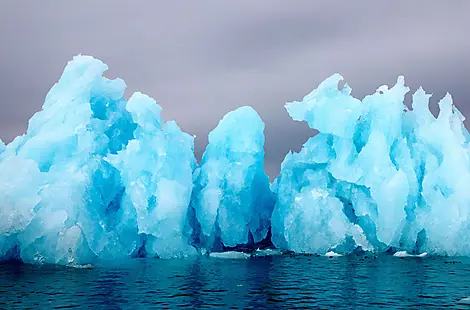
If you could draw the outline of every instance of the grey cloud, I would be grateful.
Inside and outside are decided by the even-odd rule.
[[[470,1],[456,1],[431,5],[429,1],[400,1],[388,2],[366,1],[344,2],[309,1],[283,2],[245,0],[236,2],[206,1],[182,5],[176,2],[152,1],[126,2],[88,0],[73,4],[59,1],[20,3],[5,0],[0,5],[0,137],[7,141],[24,132],[29,118],[39,109],[48,90],[58,78],[67,61],[79,53],[92,55],[109,64],[108,77],[122,77],[128,85],[126,96],[137,90],[153,96],[163,106],[163,117],[176,120],[183,130],[196,135],[196,153],[200,156],[207,142],[207,134],[228,111],[243,105],[252,105],[266,122],[266,167],[271,177],[277,174],[281,160],[290,149],[297,150],[313,131],[304,124],[291,121],[284,109],[285,102],[301,99],[325,78],[336,72],[341,73],[352,87],[356,96],[361,97],[383,84],[394,84],[398,75],[404,74],[408,85],[414,90],[421,85],[429,92],[434,93],[433,104],[448,91],[464,114],[470,115],[470,106],[466,101],[470,92],[465,84],[470,76],[470,41],[465,39],[470,28]]]

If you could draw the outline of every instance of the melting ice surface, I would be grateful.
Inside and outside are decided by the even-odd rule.
[[[194,138],[179,129],[175,122],[165,122],[160,118],[161,107],[150,97],[137,92],[128,101],[123,97],[125,84],[121,79],[111,80],[102,77],[108,66],[89,56],[77,56],[66,67],[59,81],[48,93],[42,109],[30,119],[27,133],[5,146],[0,140],[0,261],[19,260],[29,263],[85,264],[100,260],[134,257],[184,257],[203,252],[255,250],[261,245],[301,253],[333,253],[347,254],[358,250],[438,255],[470,255],[469,224],[470,200],[469,135],[463,124],[464,118],[453,105],[449,94],[440,103],[440,113],[436,119],[428,110],[429,96],[420,88],[413,96],[412,111],[403,104],[408,89],[401,77],[393,88],[381,86],[376,93],[361,100],[353,98],[347,85],[338,90],[341,75],[333,75],[300,102],[287,103],[287,111],[294,120],[305,121],[320,132],[306,142],[300,152],[287,154],[278,177],[271,185],[264,171],[264,123],[251,107],[243,107],[227,114],[209,136],[209,143],[199,166],[194,156]]]

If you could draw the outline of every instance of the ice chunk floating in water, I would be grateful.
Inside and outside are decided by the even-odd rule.
[[[15,261],[77,265],[101,260],[145,256],[167,258],[191,256],[199,251],[221,257],[217,252],[246,250],[250,252],[273,245],[282,252],[346,254],[360,250],[397,252],[401,255],[470,255],[470,191],[469,134],[463,125],[464,116],[453,106],[450,94],[440,101],[440,115],[436,118],[428,111],[429,96],[420,88],[413,96],[412,110],[403,105],[405,94],[409,91],[401,77],[391,89],[385,86],[361,100],[352,97],[349,85],[337,89],[342,76],[334,74],[301,101],[286,104],[287,111],[294,120],[306,122],[320,133],[309,139],[299,153],[288,153],[283,162],[280,174],[271,186],[264,170],[264,123],[251,107],[242,107],[226,115],[209,135],[209,143],[199,166],[194,158],[194,138],[181,131],[173,121],[165,122],[160,117],[161,107],[148,96],[137,92],[128,101],[123,97],[125,84],[121,79],[109,80],[102,76],[108,66],[89,56],[77,56],[66,67],[59,81],[48,93],[42,109],[30,119],[27,133],[5,146],[0,140],[0,262]]]

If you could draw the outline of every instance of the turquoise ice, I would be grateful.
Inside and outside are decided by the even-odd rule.
[[[351,90],[347,84],[339,90],[340,75],[336,74],[326,80],[300,102],[293,102],[286,105],[287,111],[294,120],[307,122],[311,128],[319,130],[319,134],[309,139],[299,153],[289,153],[282,164],[280,175],[272,186],[277,196],[277,201],[273,214],[273,241],[276,246],[298,252],[311,253],[324,253],[330,250],[349,253],[359,246],[364,249],[379,252],[393,248],[415,253],[425,252],[443,255],[470,255],[470,241],[468,235],[470,208],[470,175],[468,133],[463,124],[464,117],[452,103],[450,95],[445,96],[439,103],[440,111],[437,119],[432,115],[428,106],[430,96],[421,89],[414,93],[411,111],[404,104],[404,96],[410,90],[404,84],[404,77],[399,77],[395,87],[381,86],[374,95],[367,96],[361,101],[350,96]]]
[[[129,100],[126,107],[137,127],[134,132],[134,139],[129,142],[125,150],[120,151],[117,155],[109,154],[106,159],[120,172],[123,184],[120,208],[133,214],[136,222],[140,238],[136,255],[149,255],[163,258],[184,257],[196,254],[196,249],[189,244],[190,231],[188,229],[187,215],[193,186],[192,176],[196,163],[194,155],[194,138],[180,130],[174,121],[164,123],[160,117],[161,107],[151,98],[140,93],[135,93]]]
[[[200,168],[195,171],[195,187],[192,206],[195,212],[196,222],[196,237],[207,250],[221,250],[225,247],[233,247],[259,242],[267,237],[270,226],[270,219],[274,202],[274,197],[269,188],[269,179],[264,170],[264,124],[255,110],[246,106],[237,109],[225,115],[216,128],[209,135],[209,143],[203,156]]]
[[[192,137],[182,133],[173,122],[164,124],[159,117],[160,107],[143,95],[137,93],[128,103],[123,97],[125,84],[121,79],[110,80],[101,76],[108,67],[100,61],[86,56],[77,56],[66,67],[59,81],[48,93],[42,110],[32,117],[26,134],[15,139],[0,156],[0,219],[0,260],[19,259],[31,263],[79,264],[92,262],[97,259],[114,259],[146,254],[167,257],[188,255],[194,252],[189,247],[183,231],[192,185],[192,171],[195,165]]]
[[[264,169],[264,123],[253,108],[242,107],[228,113],[209,135],[209,141],[199,166],[194,155],[194,137],[184,132],[172,121],[164,122],[160,115],[162,109],[153,99],[141,93],[134,93],[128,101],[124,97],[125,83],[119,79],[112,80],[102,77],[108,66],[90,56],[77,56],[66,67],[60,79],[47,94],[42,110],[31,117],[26,134],[18,137],[6,146],[0,140],[0,262],[17,261],[71,265],[92,263],[96,261],[137,257],[177,258],[195,255],[200,252],[240,251],[272,246],[299,253],[349,253],[360,250],[437,255],[470,255],[470,190],[470,170],[469,135],[463,124],[464,118],[447,94],[439,103],[440,111],[437,119],[428,109],[430,95],[420,88],[413,94],[412,108],[404,106],[404,97],[409,91],[401,76],[394,87],[381,86],[376,93],[359,100],[351,96],[351,88],[346,84],[340,88],[341,75],[334,74],[301,101],[286,104],[287,112],[296,121],[303,121],[320,132],[309,139],[298,153],[289,152],[282,163],[280,174],[271,185]]]

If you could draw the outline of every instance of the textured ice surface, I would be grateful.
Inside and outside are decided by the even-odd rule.
[[[140,93],[136,93],[129,100],[126,107],[137,127],[134,132],[134,139],[129,142],[125,150],[120,151],[117,155],[109,154],[107,159],[114,167],[120,171],[123,185],[120,208],[130,213],[136,218],[138,229],[141,239],[138,249],[145,250],[146,255],[158,256],[162,258],[182,257],[197,253],[188,241],[189,232],[184,233],[188,225],[186,218],[193,185],[192,180],[192,174],[196,164],[193,147],[194,143],[193,137],[182,132],[173,120],[165,123],[161,120],[160,115],[161,108],[153,99]]]
[[[150,254],[166,257],[185,255],[191,253],[183,233],[192,185],[192,170],[195,164],[192,138],[181,132],[173,122],[164,124],[159,117],[160,107],[147,97],[137,93],[128,103],[123,97],[125,84],[121,79],[111,80],[102,77],[102,73],[108,69],[101,61],[89,57],[79,56],[67,65],[59,81],[47,95],[42,111],[37,113],[30,121],[27,133],[11,142],[1,156],[0,165],[0,260],[20,258],[26,262],[41,262],[65,264],[79,264],[91,262],[97,258],[109,259]]]
[[[469,134],[463,125],[464,117],[453,105],[449,94],[439,102],[440,110],[437,118],[430,113],[428,103],[430,96],[420,89],[413,95],[412,110],[403,104],[407,89],[401,76],[394,87],[381,86],[376,93],[361,100],[353,98],[347,85],[339,89],[340,75],[333,75],[300,102],[287,103],[287,111],[294,120],[306,122],[320,133],[307,140],[300,152],[287,154],[282,164],[280,174],[271,186],[264,170],[264,123],[251,107],[243,107],[227,114],[209,136],[209,142],[199,167],[194,156],[194,139],[171,121],[165,122],[160,118],[161,107],[150,97],[137,92],[128,101],[123,97],[125,84],[121,79],[109,80],[102,76],[108,67],[100,61],[87,56],[77,56],[66,67],[59,81],[48,93],[42,109],[31,118],[26,134],[17,138],[6,146],[0,140],[0,261],[21,260],[30,263],[51,263],[77,265],[92,263],[97,259],[115,259],[145,256],[167,258],[189,256],[201,252],[220,257],[234,254],[213,254],[222,251],[254,251],[274,244],[280,253],[286,250],[302,253],[330,253],[345,254],[362,250],[396,252],[400,255],[470,255],[470,190]],[[235,254],[240,258],[250,254]]]
[[[468,233],[470,204],[470,175],[468,133],[463,124],[464,116],[453,106],[450,94],[441,100],[439,116],[435,118],[429,111],[428,102],[430,97],[420,88],[413,96],[412,110],[408,110],[403,103],[405,94],[409,91],[401,76],[391,89],[385,86],[380,87],[375,94],[366,97],[361,101],[352,97],[348,84],[338,90],[338,84],[342,77],[336,73],[300,102],[287,103],[286,108],[293,119],[306,122],[321,133],[307,140],[300,153],[289,153],[282,164],[280,175],[272,186],[277,195],[277,202],[273,214],[273,241],[276,246],[298,252],[319,253],[335,249],[335,252],[351,252],[356,246],[381,252],[391,247],[412,253],[427,253],[447,255],[470,255],[470,242]]]
[[[233,247],[251,242],[259,242],[267,236],[270,225],[270,219],[274,203],[274,198],[269,187],[269,180],[264,171],[264,124],[258,114],[250,107],[242,107],[225,115],[218,125],[209,135],[209,143],[203,156],[200,168],[195,171],[195,188],[192,205],[197,219],[196,237],[207,250],[221,250],[225,247]]]

